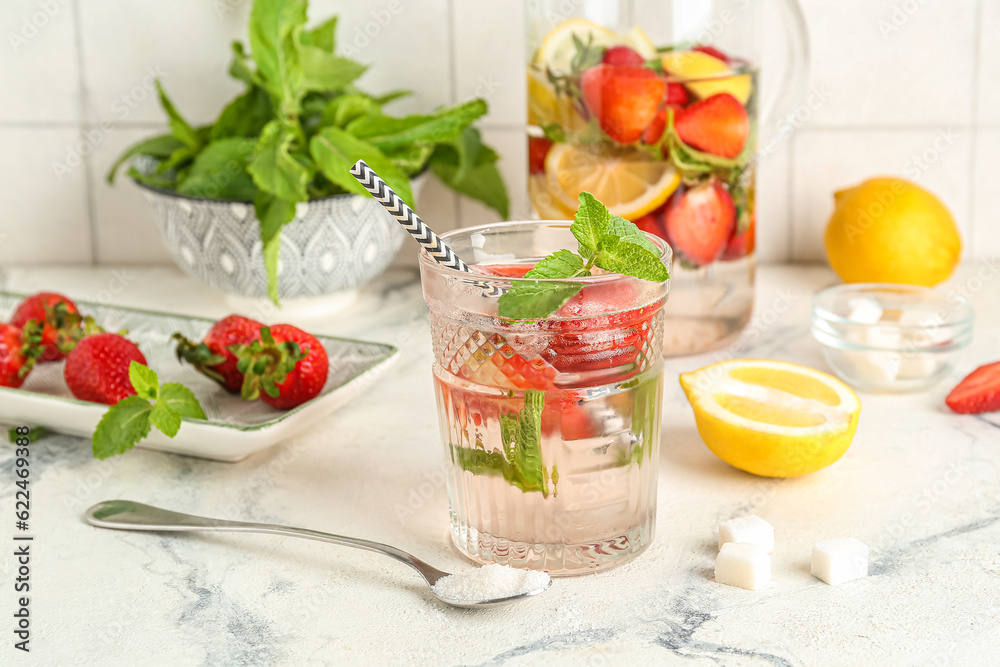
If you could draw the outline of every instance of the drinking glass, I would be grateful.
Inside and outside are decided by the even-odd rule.
[[[525,221],[454,230],[441,238],[478,273],[472,274],[445,268],[421,251],[420,265],[424,295],[429,308],[434,352],[434,382],[446,467],[452,538],[460,552],[479,563],[499,563],[562,575],[592,572],[632,559],[649,545],[654,533],[663,374],[662,342],[668,282],[658,283],[610,273],[572,280],[583,288],[558,311],[544,320],[514,321],[498,317],[498,300],[484,295],[484,287],[508,288],[540,259],[557,250],[577,246],[566,222]],[[668,267],[672,251],[661,239],[650,236]]]

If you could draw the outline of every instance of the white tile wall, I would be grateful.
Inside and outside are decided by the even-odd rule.
[[[159,74],[179,107],[193,122],[209,122],[238,88],[226,75],[230,39],[244,39],[251,0],[4,0],[0,10],[0,140],[6,159],[0,162],[0,192],[6,213],[0,217],[0,262],[167,263],[169,256],[159,243],[146,201],[126,179],[112,189],[102,179],[112,157],[132,141],[159,130],[163,120],[147,76]],[[759,181],[759,253],[764,261],[822,261],[821,238],[833,191],[880,172],[914,177],[946,201],[962,227],[968,256],[1000,255],[999,195],[1000,103],[1000,0],[901,1],[801,0],[811,32],[813,58],[811,86],[824,97],[785,144],[762,165]],[[374,66],[361,82],[370,90],[411,89],[415,96],[395,103],[394,112],[409,113],[481,95],[490,103],[490,113],[481,124],[486,139],[499,151],[511,194],[511,218],[526,217],[523,64],[523,0],[312,0],[311,14],[315,21],[338,12],[340,50]],[[440,229],[495,220],[496,214],[475,203],[459,198],[431,179],[418,200],[420,211]],[[942,151],[933,146],[939,133],[956,136]],[[59,180],[52,166],[80,160]],[[33,242],[38,233],[50,239],[45,245]],[[917,168],[915,157],[929,164]]]

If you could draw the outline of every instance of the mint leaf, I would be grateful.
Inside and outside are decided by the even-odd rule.
[[[257,86],[252,86],[247,92],[231,101],[224,109],[212,127],[210,136],[212,141],[232,137],[256,137],[260,135],[263,129],[274,116],[274,109],[269,96],[265,90]]]
[[[149,422],[170,438],[175,437],[179,430],[181,425],[181,415],[173,411],[163,402],[157,401],[153,406],[149,415]]]
[[[596,253],[600,242],[607,232],[611,217],[610,211],[589,192],[584,192],[579,195],[579,206],[570,230],[579,242],[580,254],[589,260]]]
[[[250,50],[257,65],[257,72],[262,84],[272,96],[282,115],[293,114],[298,111],[299,102],[304,91],[304,74],[298,37],[307,19],[307,0],[255,0],[251,11],[249,29]]]
[[[537,263],[524,277],[528,278],[549,279],[572,278],[592,275],[586,267],[584,259],[568,250],[563,249],[551,254]]]
[[[236,40],[231,43],[231,47],[233,54],[233,59],[227,72],[234,78],[242,81],[251,86],[260,85],[260,79],[247,62],[247,56],[242,42]]]
[[[211,142],[197,157],[176,189],[178,193],[190,196],[245,201],[252,201],[257,189],[251,177],[246,170],[249,162],[255,153],[255,140],[241,137],[231,137]]]
[[[612,216],[606,229],[605,236],[613,235],[628,243],[633,243],[642,247],[658,256],[660,251],[644,232],[638,228],[635,224],[628,220],[617,216]]]
[[[150,430],[150,414],[153,408],[148,401],[138,396],[131,396],[110,407],[99,423],[92,438],[92,447],[94,458],[105,459],[131,449],[148,435]]]
[[[516,281],[508,292],[500,297],[498,305],[498,313],[500,317],[513,320],[536,319],[542,319],[554,313],[578,293],[584,287],[579,283],[544,283],[528,281]]]
[[[295,202],[308,200],[307,184],[311,178],[309,170],[291,154],[296,135],[294,129],[280,120],[273,120],[265,126],[257,143],[254,156],[248,167],[248,171],[259,188],[280,198]]]
[[[268,280],[268,296],[275,304],[279,303],[278,274],[278,263],[280,255],[281,228],[294,219],[296,210],[295,202],[276,197],[270,193],[259,191],[254,199],[255,213],[260,225],[260,230],[263,247],[264,262]]]
[[[158,92],[160,102],[163,109],[167,113],[172,134],[181,142],[192,149],[197,150],[201,145],[201,140],[198,134],[184,118],[179,113],[167,95],[159,80],[155,80],[155,84]]]
[[[542,319],[557,311],[584,288],[580,282],[547,282],[516,280],[509,291],[498,299],[498,313],[500,317],[511,319]],[[590,271],[586,268],[583,258],[567,250],[560,250],[539,261],[532,270],[525,274],[525,278],[551,279],[572,278],[590,275]]]
[[[412,177],[424,169],[435,150],[434,145],[429,143],[415,143],[408,146],[388,151],[385,154],[400,171],[408,177]]]
[[[504,451],[486,451],[482,449],[452,445],[452,454],[458,466],[474,475],[501,475],[508,483],[524,492],[540,492],[548,498],[549,490],[548,482],[551,478],[554,486],[558,477],[554,465],[551,475],[544,465],[541,454],[541,416],[544,409],[545,395],[541,390],[525,390],[524,407],[519,413],[502,413],[499,418]]]
[[[442,143],[455,140],[475,120],[487,113],[487,106],[484,101],[477,99],[453,107],[444,109],[432,115],[414,115],[403,118],[396,118],[382,115],[361,117],[347,126],[347,130],[357,138],[365,140],[382,150],[388,150],[419,141]]]
[[[301,35],[301,41],[303,45],[313,46],[321,49],[327,52],[332,53],[335,49],[335,35],[338,17],[334,16],[315,28],[303,31]]]
[[[143,398],[156,399],[158,394],[159,382],[156,372],[144,365],[135,361],[130,362],[128,373],[130,382],[139,396]]]
[[[669,273],[666,267],[661,261],[658,253],[654,253],[639,245],[609,234],[601,240],[598,252],[595,257],[595,264],[604,270],[635,277],[644,280],[656,282],[666,281],[669,277]]]
[[[166,134],[153,137],[139,142],[129,147],[116,161],[108,171],[106,179],[109,184],[113,184],[118,170],[125,162],[134,157],[139,155],[152,157],[161,160],[166,159],[178,149],[184,145],[179,139],[172,134]]]
[[[145,365],[132,361],[129,368],[130,381],[139,395],[127,397],[109,409],[99,423],[92,438],[93,452],[96,458],[102,459],[122,453],[133,447],[149,435],[151,426],[155,426],[170,438],[175,437],[180,428],[183,417],[205,419],[205,413],[193,393],[181,384],[167,383],[160,387],[157,374]]]
[[[201,405],[191,390],[179,383],[165,383],[160,390],[160,401],[166,405],[169,409],[183,417],[195,419],[207,419],[206,415]]]
[[[331,181],[350,193],[354,193],[369,197],[367,190],[350,174],[350,169],[360,158],[366,161],[407,204],[412,205],[412,193],[408,178],[376,147],[351,135],[347,132],[333,127],[327,127],[320,130],[312,139],[309,147],[312,155],[322,173]]]
[[[301,46],[301,65],[304,74],[303,85],[306,90],[317,91],[333,91],[340,90],[361,76],[366,71],[367,66],[347,58],[336,56],[320,48],[312,46]]]
[[[430,160],[430,166],[436,176],[455,191],[482,202],[495,210],[504,218],[509,216],[509,200],[504,183],[496,164],[498,157],[494,151],[482,143],[479,131],[467,126],[458,139],[436,147]]]
[[[380,114],[380,105],[369,96],[361,94],[345,94],[337,97],[328,103],[322,111],[320,123],[321,127],[335,127],[343,129],[350,122],[362,116]]]

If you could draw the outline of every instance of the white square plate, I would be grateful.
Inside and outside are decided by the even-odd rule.
[[[213,320],[77,302],[81,312],[92,317],[108,331],[128,330],[128,338],[137,344],[162,382],[180,382],[195,393],[207,415],[207,420],[185,420],[177,436],[171,440],[154,428],[140,447],[223,461],[238,461],[253,453],[275,445],[315,423],[362,392],[398,358],[399,349],[387,344],[323,336],[317,336],[327,351],[330,363],[329,379],[320,395],[295,409],[284,411],[275,410],[260,401],[244,402],[176,358],[171,337],[177,331],[192,340],[200,340],[213,324]],[[39,365],[20,389],[0,388],[0,421],[12,425],[42,426],[57,431],[90,439],[107,406],[78,400],[73,397],[63,379],[64,362]],[[0,320],[6,320],[24,295],[0,291]]]

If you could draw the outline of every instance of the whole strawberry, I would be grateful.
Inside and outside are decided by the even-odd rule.
[[[119,334],[109,333],[101,333],[82,339],[67,357],[64,373],[65,381],[75,397],[81,400],[114,405],[123,399],[136,394],[129,377],[129,365],[133,360],[147,366],[145,357],[136,345]]]
[[[241,395],[246,400],[253,400],[259,397],[263,402],[277,409],[290,409],[309,401],[320,393],[325,385],[329,369],[328,355],[320,342],[312,335],[291,325],[281,324],[260,329],[260,339],[246,346],[233,348],[239,361],[238,368],[245,375]]]
[[[180,334],[175,334],[174,338],[179,341],[176,350],[178,359],[190,364],[207,377],[211,378],[233,393],[240,393],[244,380],[244,375],[237,368],[238,361],[231,347],[236,346],[247,346],[259,339],[261,328],[265,325],[251,319],[238,315],[230,315],[215,323],[200,343],[194,343]]]
[[[17,388],[22,385],[31,369],[32,360],[22,352],[24,345],[21,328],[6,324],[0,324],[0,386],[4,387]]]
[[[40,340],[42,347],[37,360],[41,362],[56,361],[65,358],[66,354],[82,336],[83,320],[75,303],[65,296],[55,293],[43,292],[25,298],[13,313],[10,323],[26,332],[29,336]]]

